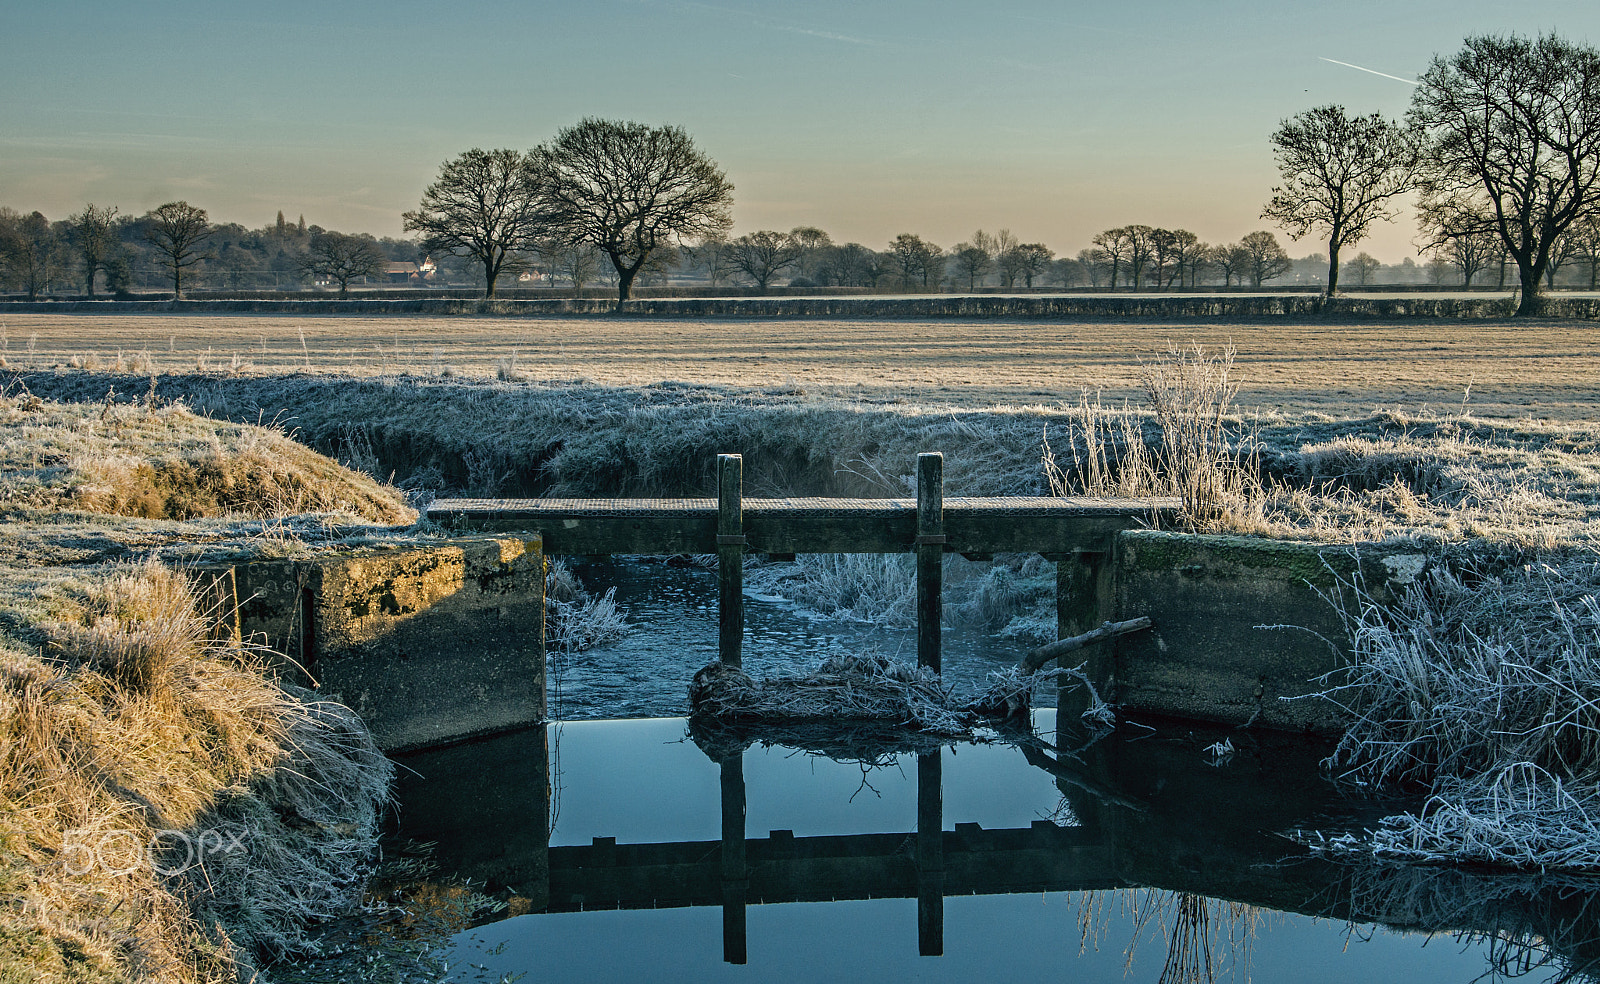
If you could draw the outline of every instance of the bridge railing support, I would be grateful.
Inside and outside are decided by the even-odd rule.
[[[718,502],[716,539],[719,562],[719,660],[729,666],[740,666],[742,662],[742,640],[744,628],[742,584],[742,560],[746,538],[743,531],[742,500],[742,455],[721,453],[718,457]]]
[[[920,453],[917,460],[917,522],[914,542],[917,558],[917,648],[919,665],[940,672],[942,661],[941,638],[942,602],[942,561],[946,540],[943,513],[943,456],[939,453]]]

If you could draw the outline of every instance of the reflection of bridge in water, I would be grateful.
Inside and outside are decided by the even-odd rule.
[[[745,950],[744,906],[753,904],[917,897],[920,954],[942,954],[944,896],[1074,891],[1116,888],[1110,848],[1090,829],[1038,820],[1028,828],[985,830],[975,823],[959,823],[953,831],[943,830],[941,752],[917,755],[917,829],[908,832],[795,837],[791,830],[774,830],[765,838],[746,838],[743,757],[721,763],[723,838],[719,841],[618,845],[614,838],[597,838],[589,845],[550,848],[547,912],[566,912],[600,908],[645,908],[722,905],[724,909],[724,951],[728,961],[743,962]]]
[[[1214,736],[1189,734],[1128,742],[1114,738],[1065,754],[1030,736],[1017,736],[1019,755],[1050,776],[1072,823],[1037,820],[1028,826],[988,829],[964,821],[945,828],[943,753],[926,749],[916,756],[916,808],[910,829],[880,833],[796,836],[788,829],[747,837],[744,745],[703,746],[720,772],[721,839],[626,843],[604,836],[582,845],[550,846],[550,745],[545,728],[425,753],[405,761],[420,773],[401,780],[403,835],[439,843],[436,858],[446,870],[525,897],[534,912],[567,913],[585,910],[721,906],[725,960],[745,962],[748,905],[891,898],[917,898],[918,953],[937,955],[944,949],[944,899],[951,896],[1151,888],[1287,912],[1427,932],[1462,932],[1489,940],[1501,958],[1527,959],[1528,952],[1581,980],[1600,962],[1600,894],[1594,887],[1487,878],[1445,870],[1347,869],[1309,860],[1283,863],[1296,850],[1276,834],[1315,816],[1348,815],[1351,807],[1315,778],[1320,751],[1297,736],[1256,735],[1227,768],[1206,769],[1196,755]]]

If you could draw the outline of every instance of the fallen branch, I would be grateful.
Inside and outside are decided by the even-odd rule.
[[[1096,629],[1043,646],[1027,653],[1019,663],[1019,670],[1024,674],[1029,674],[1037,671],[1052,660],[1066,654],[1110,638],[1152,627],[1151,618],[1143,616],[1121,622],[1106,622]]]

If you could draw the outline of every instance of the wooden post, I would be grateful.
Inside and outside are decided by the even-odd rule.
[[[742,662],[743,611],[742,600],[742,558],[745,539],[742,528],[742,456],[735,454],[720,454],[718,458],[718,507],[716,540],[719,559],[719,659],[729,666],[740,666]]]
[[[725,963],[745,965],[747,958],[747,933],[746,910],[748,879],[745,830],[746,796],[741,755],[722,763],[720,776],[722,819],[721,873],[723,893],[723,934]]]
[[[1109,557],[1103,551],[1080,551],[1057,558],[1057,598],[1058,640],[1064,640],[1098,628],[1109,612],[1102,602],[1106,576],[1109,570]],[[1111,675],[1115,667],[1102,646],[1099,651],[1091,650],[1086,654],[1088,675],[1105,700],[1114,700]],[[1064,685],[1058,689],[1058,716],[1060,720],[1074,720],[1088,706],[1086,689]]]
[[[946,540],[943,516],[942,453],[923,453],[918,455],[917,520],[915,543],[917,556],[917,637],[919,666],[927,667],[937,672],[941,671],[942,559]]]
[[[1062,557],[1057,562],[1057,596],[1058,638],[1064,639],[1094,629],[1105,620],[1106,615],[1102,610],[1102,580],[1107,570],[1108,556],[1102,552],[1076,551],[1069,557]]]
[[[939,956],[943,954],[943,896],[945,873],[943,844],[942,791],[942,749],[918,755],[917,780],[918,810],[916,844],[918,900],[918,943],[920,956]]]

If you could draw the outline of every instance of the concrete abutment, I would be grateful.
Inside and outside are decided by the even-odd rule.
[[[315,687],[324,697],[348,705],[364,719],[380,747],[389,752],[426,747],[545,721],[545,563],[539,536],[455,539],[366,548],[304,560],[259,560],[198,569],[203,596],[219,617],[220,631],[271,650],[275,671],[286,682]]]

